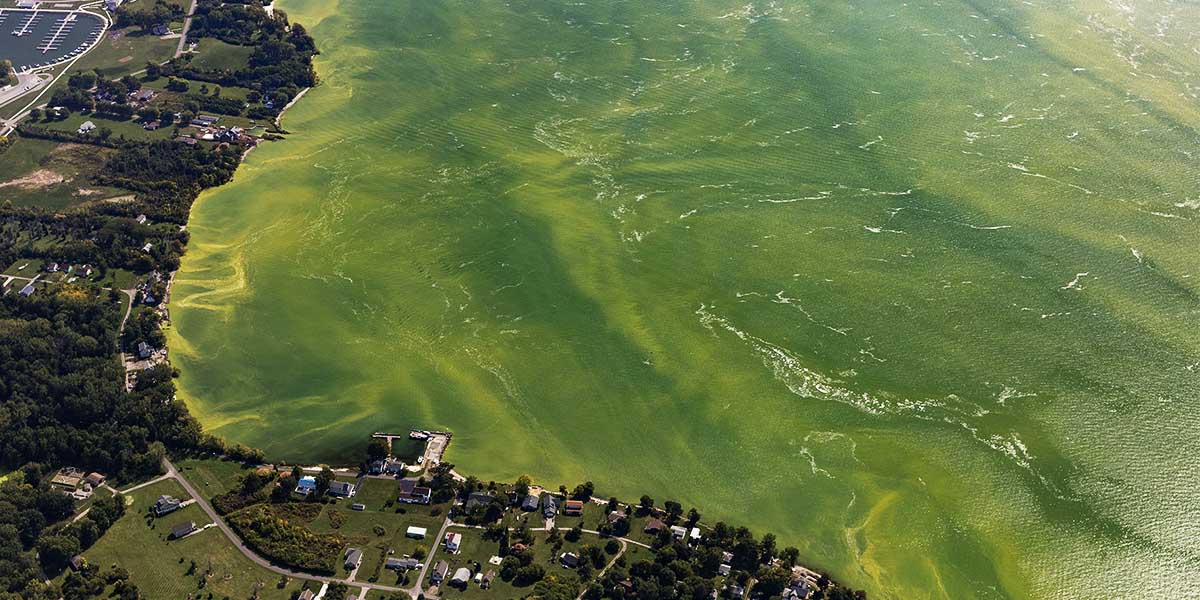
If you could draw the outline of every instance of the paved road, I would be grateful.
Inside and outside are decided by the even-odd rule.
[[[183,477],[169,460],[164,459],[163,465],[167,473],[164,477],[175,478],[190,496],[195,499],[196,503],[238,549],[244,555],[252,561],[263,568],[280,575],[324,583],[337,582],[356,587],[363,587],[385,591],[406,593],[408,590],[396,587],[373,583],[352,581],[347,579],[341,579],[314,575],[277,566],[263,558],[245,545],[220,517],[203,496]]]
[[[182,55],[186,44],[194,13],[197,6],[197,0],[192,0],[182,28],[178,46],[174,56],[178,57]]]
[[[434,563],[434,558],[447,530],[453,523],[449,517],[447,517],[435,538],[430,551],[424,561],[424,565],[419,572],[416,581],[412,587],[406,590],[411,596],[415,598],[422,593],[422,584],[428,571]]]

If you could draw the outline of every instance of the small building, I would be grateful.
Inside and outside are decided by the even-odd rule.
[[[721,563],[731,563],[733,560],[733,554],[727,551],[723,551],[721,557]]]
[[[132,93],[134,101],[141,102],[147,102],[156,96],[154,89],[143,88]]]
[[[92,472],[84,479],[85,483],[89,485],[93,488],[99,487],[105,483],[106,479],[104,475],[97,472]]]
[[[701,539],[701,532],[698,526],[693,526],[689,531],[688,535],[689,539],[693,542],[699,542]]]
[[[745,591],[743,587],[738,585],[731,585],[729,589],[731,598],[738,599],[744,597]]]
[[[20,290],[19,294],[24,297],[29,297],[34,293],[35,289],[32,282],[27,284]]]
[[[670,527],[673,537],[678,540],[686,537],[689,531],[684,527],[676,525]]]
[[[38,7],[38,2],[31,0],[18,0],[17,4],[17,8],[24,9],[30,9]]]
[[[360,511],[364,511],[366,507],[365,504],[360,503],[356,503],[351,505],[351,510]]]
[[[156,517],[161,517],[172,512],[179,509],[182,504],[180,500],[168,495],[161,495],[152,506],[152,510]]]
[[[352,570],[358,567],[362,559],[362,552],[356,548],[348,548],[344,555],[344,567],[348,570]]]
[[[583,501],[577,500],[567,500],[564,504],[564,509],[563,514],[567,516],[581,516],[583,513],[584,505]]]
[[[69,565],[72,570],[77,572],[82,570],[87,567],[87,562],[85,558],[81,555],[75,555],[69,560]]]
[[[58,262],[51,262],[45,266],[45,271],[49,273],[57,273],[60,269]]]
[[[448,572],[449,566],[446,561],[442,560],[437,562],[434,567],[431,577],[431,581],[433,585],[439,585],[445,578]]]
[[[82,480],[84,475],[82,471],[74,467],[64,467],[57,472],[51,479],[51,484],[72,490],[77,487]]]
[[[802,577],[793,581],[784,591],[782,597],[783,600],[807,600],[812,591],[811,584]]]
[[[155,131],[161,127],[161,122],[157,120],[148,122],[143,125],[143,129],[147,131]]]
[[[151,252],[151,250],[153,246],[153,244],[148,242],[142,247],[142,251],[147,253]]]
[[[445,537],[445,546],[447,551],[451,553],[456,553],[459,551],[462,539],[462,534],[452,532],[447,534]]]
[[[314,600],[315,596],[314,592],[310,589],[303,589],[297,598],[297,600]]]
[[[560,555],[560,561],[563,566],[567,568],[576,568],[579,563],[579,555],[572,552],[565,552]]]
[[[554,517],[557,513],[557,498],[549,493],[543,494],[542,502],[543,514],[545,518],[549,519]]]
[[[608,523],[614,525],[618,523],[627,519],[627,516],[625,512],[619,510],[615,510],[608,513],[607,518]]]
[[[79,127],[77,131],[80,134],[86,134],[96,130],[97,126],[91,121],[89,120],[82,123]]]
[[[139,224],[146,224],[148,220],[148,219],[147,215],[143,214],[138,214],[135,220]]]
[[[179,539],[188,535],[197,530],[195,523],[192,521],[187,521],[174,525],[171,529],[169,539]]]
[[[369,463],[369,473],[376,475],[398,475],[404,471],[404,466],[403,462],[389,457],[385,459],[378,459]]]
[[[650,519],[645,526],[643,530],[644,533],[656,534],[666,529],[666,524],[658,519]]]
[[[339,481],[330,482],[328,493],[333,496],[342,497],[351,497],[355,495],[356,491],[356,487],[351,483]]]
[[[307,495],[316,489],[316,479],[312,476],[302,476],[299,480],[295,492],[299,494]]]
[[[406,537],[417,539],[424,539],[427,534],[427,529],[423,527],[409,526],[406,531]]]
[[[521,504],[521,509],[527,511],[536,511],[539,505],[539,500],[537,496],[530,494],[531,495],[526,495]]]
[[[114,12],[120,6],[121,2],[120,0],[105,0],[104,5],[105,3],[105,9],[110,12]]]
[[[157,24],[152,27],[152,34],[158,36],[162,36],[169,35],[171,32],[169,28],[166,24]]]
[[[489,589],[493,581],[496,576],[496,572],[489,569],[483,576],[479,586],[483,589]]]
[[[729,576],[731,572],[731,565],[726,563],[721,563],[718,568],[718,574],[722,576]]]
[[[472,492],[465,503],[464,508],[468,511],[473,511],[485,508],[492,502],[493,496],[485,492]]]
[[[449,582],[451,586],[457,586],[461,588],[465,588],[471,577],[471,573],[470,570],[464,567],[459,567]]]
[[[137,354],[140,359],[144,360],[150,358],[153,352],[153,348],[145,341],[138,342],[137,350]]]

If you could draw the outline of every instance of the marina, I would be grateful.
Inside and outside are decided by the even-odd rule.
[[[98,42],[105,29],[103,17],[88,12],[77,10],[44,10],[35,8],[27,10],[6,9],[0,12],[0,25],[6,29],[7,35],[0,35],[0,56],[10,59],[16,72],[26,72],[48,67],[76,57]]]

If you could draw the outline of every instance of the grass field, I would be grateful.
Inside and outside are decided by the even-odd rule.
[[[448,459],[465,473],[508,482],[525,472],[550,488],[591,479],[599,493],[635,501],[643,493],[697,507],[706,519],[773,532],[810,562],[878,598],[1079,598],[1104,590],[1163,596],[1200,586],[1193,547],[1200,473],[1192,440],[1200,438],[1198,274],[1200,80],[1195,67],[1200,5],[1166,0],[819,2],[701,1],[547,3],[449,0],[337,3],[285,0],[281,6],[320,40],[319,85],[285,116],[290,140],[256,149],[230,184],[201,196],[188,227],[193,237],[173,291],[172,363],[181,369],[180,396],[208,430],[291,460],[352,461],[369,432],[410,426],[453,430]]]
[[[220,70],[224,69],[235,70],[245,66],[253,50],[251,47],[233,45],[214,38],[201,38],[198,45],[196,55],[191,59],[191,64],[200,68]]]
[[[0,199],[10,200],[17,205],[37,206],[53,210],[60,209],[84,202],[120,196],[128,192],[90,184],[90,178],[114,150],[74,144],[62,144],[36,139],[16,138],[13,147],[4,154],[4,160],[0,161]]]
[[[258,598],[283,600],[291,597],[292,592],[299,589],[300,582],[292,581],[283,589],[278,588],[280,577],[259,567],[243,556],[218,529],[211,528],[178,540],[166,540],[171,526],[191,519],[199,526],[208,523],[199,507],[192,505],[158,519],[148,518],[146,511],[159,495],[168,494],[180,498],[188,497],[176,482],[167,480],[131,493],[132,504],[127,512],[85,555],[90,564],[106,568],[116,563],[128,570],[145,598],[186,598],[190,594],[196,597],[212,592],[217,597],[248,598],[258,590]],[[197,564],[194,572],[191,566],[192,560]]]
[[[237,487],[240,484],[242,477],[250,471],[237,462],[210,458],[199,459],[193,458],[176,461],[175,463],[181,474],[189,480],[197,490],[208,499],[226,492]]]

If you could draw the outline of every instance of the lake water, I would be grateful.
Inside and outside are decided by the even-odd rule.
[[[45,11],[2,9],[0,13],[0,60],[10,60],[14,68],[18,70],[56,63],[69,57],[71,52],[93,45],[101,34],[102,22],[97,16],[86,13],[63,10]]]
[[[286,0],[284,9],[316,34],[322,82],[284,119],[293,136],[255,151],[231,184],[205,195],[193,211],[191,243],[172,298],[171,361],[182,370],[181,395],[210,430],[293,460],[356,460],[369,432],[416,426],[454,430],[450,460],[485,479],[509,480],[524,472],[551,486],[591,479],[602,494],[678,500],[706,516],[774,532],[812,563],[880,598],[1001,598],[1186,597],[1200,587],[1200,464],[1199,137],[1200,5],[1168,1],[982,2],[510,2]]]

